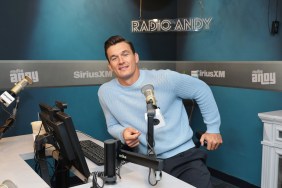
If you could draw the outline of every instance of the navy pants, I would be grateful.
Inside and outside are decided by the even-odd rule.
[[[192,148],[188,150],[170,158],[164,160],[164,167],[163,171],[194,186],[198,188],[212,188],[210,173],[205,163],[206,161],[207,154],[205,152],[198,148]]]

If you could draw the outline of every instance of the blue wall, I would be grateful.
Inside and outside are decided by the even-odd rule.
[[[177,60],[200,61],[263,61],[282,60],[282,42],[281,27],[279,34],[274,36],[270,34],[268,26],[268,18],[271,23],[275,18],[275,1],[250,0],[246,1],[236,0],[216,0],[214,1],[178,1],[178,17],[193,17],[201,15],[213,18],[210,30],[206,31],[185,33],[177,36]],[[282,109],[282,93],[278,92],[214,86],[212,88],[221,114],[222,122],[221,130],[224,141],[224,143],[220,149],[214,152],[209,152],[208,165],[213,168],[244,180],[252,184],[260,186],[261,174],[262,144],[263,124],[258,117],[258,113]],[[203,129],[203,123],[199,123],[200,115],[197,110],[194,115],[193,123],[194,129]],[[282,6],[279,1],[278,21],[282,22]],[[199,2],[203,2],[204,10],[203,12]],[[271,2],[268,16],[268,1]]]
[[[282,60],[281,50],[282,40],[281,33],[272,37],[268,32],[267,1],[245,0],[226,0],[200,1],[196,0],[184,1],[163,0],[143,1],[142,15],[144,19],[149,18],[165,18],[202,16],[213,17],[213,22],[209,31],[181,33],[157,33],[139,34],[130,32],[130,20],[139,18],[139,0],[120,0],[116,1],[106,0],[101,1],[85,0],[26,0],[0,1],[0,60],[104,60],[103,42],[111,35],[120,34],[133,41],[140,56],[141,60],[176,60],[199,61],[247,61]],[[222,134],[225,142],[220,149],[214,152],[209,152],[209,158],[208,165],[211,167],[256,185],[260,185],[262,124],[256,113],[281,109],[282,105],[280,101],[282,94],[278,92],[213,86],[212,88],[221,113],[222,121]],[[73,116],[76,128],[101,140],[105,140],[111,136],[106,132],[104,116],[98,102],[97,93],[99,86],[87,87],[47,88],[27,88],[21,94],[21,101],[15,126],[8,131],[6,136],[25,134],[31,133],[30,121],[37,120],[38,104],[42,102],[52,105],[56,99],[69,103],[67,112]],[[196,108],[193,119],[193,127],[203,128],[200,115]],[[5,113],[2,109],[0,113],[1,121],[5,120]],[[272,6],[270,14],[270,21],[272,21],[274,8]],[[281,21],[282,8],[280,4],[279,20]],[[201,10],[200,2],[205,6]]]
[[[0,60],[105,60],[103,47],[105,41],[109,36],[119,34],[124,36],[135,43],[136,49],[143,60],[175,60],[176,56],[175,45],[176,47],[176,34],[172,33],[164,34],[131,34],[131,20],[139,19],[139,0],[125,0],[113,1],[105,0],[101,1],[83,0],[52,0],[48,1],[40,0],[30,0],[26,1],[16,0],[11,1],[0,1],[0,23],[2,24],[0,30]],[[46,103],[50,105],[54,104],[55,100],[59,100],[68,103],[69,108],[65,111],[73,116],[76,128],[103,141],[111,136],[106,132],[104,116],[99,104],[97,96],[98,85],[93,87],[45,88],[25,88],[25,91],[20,94],[21,101],[17,116],[17,120],[13,127],[4,136],[8,136],[32,133],[31,130],[30,122],[38,119],[39,103]],[[176,15],[177,6],[176,2],[165,0],[158,0],[154,2],[144,2],[142,8],[142,16],[145,20],[155,14],[161,17],[165,17],[168,15]],[[2,109],[0,112],[0,126],[8,116]],[[161,7],[156,5],[161,3]],[[164,44],[168,48],[163,48]]]
[[[200,0],[200,1],[178,1],[178,17],[195,17],[201,15],[204,17],[213,17],[210,30],[207,30],[199,32],[190,32],[187,34],[179,34],[177,38],[178,43],[177,44],[177,58],[180,60],[211,61],[215,60],[220,61],[226,61],[230,60],[235,61],[268,61],[281,60],[282,56],[281,49],[282,45],[281,28],[278,35],[272,35],[270,34],[268,25],[275,19],[276,5],[274,0],[250,0],[246,1],[236,0],[224,0],[204,1]],[[278,9],[278,19],[281,23],[282,13],[282,6],[280,2]],[[201,1],[203,2],[204,10],[202,11],[200,4]],[[268,14],[268,2],[270,2],[269,15]]]

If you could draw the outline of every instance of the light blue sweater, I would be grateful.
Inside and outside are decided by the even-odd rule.
[[[207,132],[212,133],[219,133],[220,121],[220,117],[215,100],[209,86],[202,81],[185,74],[181,74],[170,70],[140,70],[140,77],[132,86],[123,86],[115,79],[103,84],[99,89],[98,94],[100,103],[105,115],[108,131],[112,136],[124,142],[122,134],[126,127],[132,127],[142,132],[139,138],[140,142],[138,148],[140,153],[147,154],[147,142],[146,138],[147,130],[147,122],[145,119],[145,115],[147,108],[145,97],[141,92],[141,88],[145,85],[149,84],[153,85],[157,105],[160,109],[165,121],[165,126],[154,129],[154,138],[155,144],[154,148],[158,158],[168,158],[195,146],[192,140],[193,133],[190,127],[188,117],[181,99],[193,99],[197,102],[203,117],[204,121],[207,126]]]

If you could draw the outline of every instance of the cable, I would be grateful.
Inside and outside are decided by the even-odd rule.
[[[45,129],[43,127],[43,123],[41,123],[39,130],[36,136],[35,137],[34,143],[35,142],[40,134],[41,130]],[[46,147],[46,149],[47,149],[47,148]]]
[[[160,180],[156,180],[156,182],[154,183],[151,182],[151,177],[150,179],[151,173],[152,172],[154,172],[152,168],[149,168],[148,181],[148,183],[152,186],[156,186],[159,181]],[[153,175],[154,175],[154,174],[153,173]]]
[[[191,121],[194,109],[195,105],[195,104],[194,100],[190,100],[192,101],[192,105],[189,116],[188,119],[189,117],[189,122],[191,126]]]
[[[154,147],[154,143],[152,147],[148,142],[148,139],[147,141],[147,145],[149,149],[148,150],[147,154],[150,155],[156,156],[156,155],[155,151],[153,147]]]
[[[142,20],[142,0],[140,0],[140,4],[139,13],[139,19]]]
[[[201,10],[201,16],[204,17],[204,7],[203,0],[199,0],[199,2]]]
[[[93,175],[93,177],[92,184],[93,184],[91,188],[103,188],[105,183],[104,176],[104,172],[100,171],[94,171],[96,172],[92,172],[91,175]],[[100,186],[98,182],[98,179],[96,178],[101,178],[102,180],[102,185]]]
[[[1,103],[1,107],[3,111],[5,111],[9,116],[13,115],[5,109],[3,103]]]
[[[273,33],[272,29],[273,25],[271,28],[270,23],[270,19],[269,21],[270,17],[270,3],[271,5],[270,1],[270,0],[268,2],[268,8],[267,15],[268,13],[267,19],[268,29],[269,33],[273,35],[277,33]],[[278,0],[276,0],[276,8],[275,12],[276,10],[275,15],[275,22],[279,21],[277,20],[278,16]]]
[[[54,174],[55,174],[54,165],[51,164],[48,160],[44,158],[44,159],[39,157],[39,155],[38,151],[36,151],[35,147],[34,150],[34,158],[35,164],[34,169],[37,174],[42,177],[42,173],[40,167],[40,163],[41,161],[46,162],[48,166],[47,168],[50,169],[51,167],[53,175],[52,176],[50,179],[50,182],[52,182]],[[50,177],[50,175],[48,172],[48,176]],[[50,186],[52,187],[51,184]]]
[[[121,179],[120,171],[122,166],[126,164],[127,162],[123,160],[122,159],[118,165],[117,164],[116,171],[116,176],[117,174],[120,179]]]
[[[276,16],[275,20],[277,21],[278,8],[278,0],[276,0]]]
[[[147,141],[148,153],[147,151],[148,156],[152,156],[156,158],[156,153],[154,149],[154,142],[152,147],[151,145],[150,145],[148,141],[148,135],[147,137]],[[156,186],[159,181],[160,180],[156,180],[156,182],[152,183],[151,180],[151,174],[152,170],[154,172],[152,168],[149,168],[148,181],[151,186]],[[155,175],[154,173],[153,175]]]
[[[268,13],[267,11],[268,17],[268,21],[267,19],[268,26],[268,30],[271,35],[270,22],[269,24],[270,10],[270,0],[268,2]]]
[[[4,108],[2,102],[1,105],[2,103],[2,108],[6,113],[10,115],[10,117],[6,120],[5,121],[3,126],[0,126],[0,139],[1,139],[6,131],[13,125],[16,120],[16,116],[19,104],[20,99],[18,95],[16,98],[16,102],[11,114],[10,112],[9,112],[5,109]]]

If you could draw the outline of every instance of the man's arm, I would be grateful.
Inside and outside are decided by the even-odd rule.
[[[138,137],[139,137],[141,133],[137,130],[133,128],[129,127],[125,127],[120,124],[111,113],[110,111],[104,102],[102,97],[99,97],[99,101],[105,116],[107,127],[108,132],[115,138],[121,140],[121,142],[129,146],[130,147],[137,147],[135,146],[139,145],[139,141]]]
[[[220,116],[217,105],[212,92],[210,88],[206,83],[201,80],[192,78],[186,75],[181,75],[182,79],[178,79],[177,85],[180,85],[186,89],[184,91],[181,87],[177,87],[176,91],[182,99],[183,98],[194,99],[198,105],[202,115],[204,122],[207,127],[207,131],[202,136],[200,140],[202,146],[206,140],[208,150],[214,150],[218,148],[223,142],[219,129],[221,121]]]

